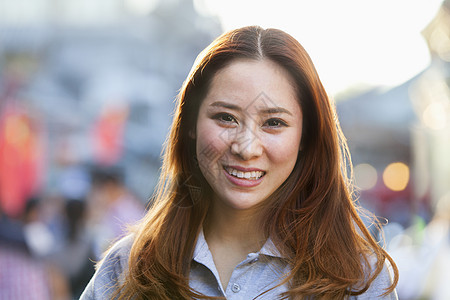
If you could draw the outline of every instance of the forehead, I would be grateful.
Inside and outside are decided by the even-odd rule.
[[[231,102],[242,107],[261,106],[282,106],[294,110],[299,107],[299,103],[296,91],[294,87],[293,80],[289,73],[281,66],[270,60],[264,59],[260,60],[248,59],[239,59],[234,61],[217,72],[212,79],[210,86],[205,99],[204,104],[210,104],[216,101],[226,101]]]

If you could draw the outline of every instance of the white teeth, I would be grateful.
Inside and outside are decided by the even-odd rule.
[[[263,176],[266,173],[262,171],[256,171],[244,172],[240,171],[228,167],[224,169],[229,173],[229,174],[238,178],[243,178],[252,180],[256,180]]]

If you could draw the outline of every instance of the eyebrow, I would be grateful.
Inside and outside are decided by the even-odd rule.
[[[242,110],[239,106],[225,102],[221,101],[215,101],[217,102],[213,102],[210,106],[217,107],[221,107],[238,111],[242,111]]]
[[[260,110],[260,112],[264,114],[268,114],[285,113],[292,116],[292,113],[288,110],[284,108],[280,107],[270,107]],[[236,105],[221,101],[215,101],[217,102],[213,102],[210,106],[217,107],[221,107],[229,109],[238,111],[242,111],[242,108]]]
[[[280,107],[272,107],[274,108],[269,108],[261,110],[262,113],[269,114],[284,113],[288,114],[292,116],[292,113],[288,110],[284,108]]]

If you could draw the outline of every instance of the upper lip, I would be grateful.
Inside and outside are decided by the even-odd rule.
[[[250,172],[255,171],[264,172],[266,171],[256,168],[248,168],[239,166],[231,165],[225,165],[225,168],[230,168],[235,169],[239,171],[246,172]]]

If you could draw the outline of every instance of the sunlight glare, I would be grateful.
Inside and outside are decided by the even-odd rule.
[[[195,5],[199,10],[218,16],[226,30],[248,25],[259,25],[265,28],[272,27],[284,30],[298,39],[311,56],[322,80],[329,93],[334,94],[358,85],[379,86],[393,86],[403,83],[427,67],[430,62],[430,58],[427,46],[421,32],[434,16],[443,0],[418,1],[402,0],[396,1],[382,0],[369,2],[353,0],[334,1],[330,0],[316,1],[258,1],[254,0],[244,1],[195,0]]]

